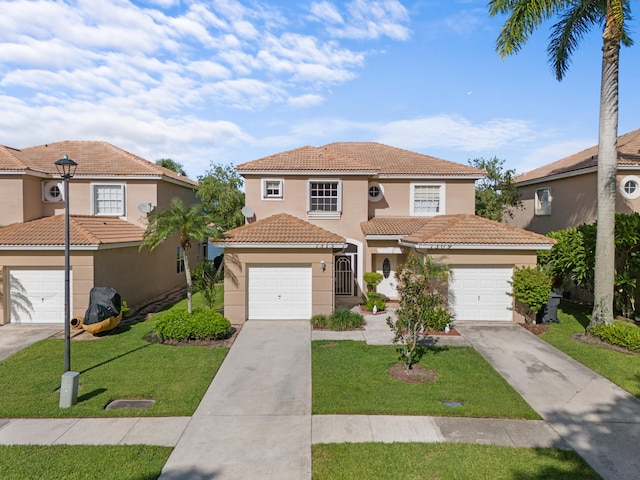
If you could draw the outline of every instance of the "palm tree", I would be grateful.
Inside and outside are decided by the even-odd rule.
[[[569,67],[571,55],[587,32],[595,25],[603,29],[603,48],[600,103],[597,186],[598,190],[597,215],[598,223],[595,262],[594,295],[594,306],[590,327],[600,323],[613,324],[613,309],[615,268],[614,263],[616,177],[617,167],[618,89],[619,55],[620,45],[630,46],[632,42],[624,25],[630,19],[630,0],[490,0],[488,5],[490,16],[507,13],[508,17],[497,39],[497,52],[504,58],[518,52],[533,32],[542,22],[557,15],[560,21],[553,26],[547,53],[557,79],[561,81]]]
[[[174,235],[178,235],[178,245],[184,251],[184,266],[187,288],[188,312],[192,314],[192,292],[193,288],[188,253],[193,241],[201,241],[219,235],[219,231],[207,216],[202,213],[202,207],[198,204],[186,207],[180,198],[172,198],[170,208],[149,216],[149,222],[143,236],[143,240],[140,249],[145,247],[152,251]]]

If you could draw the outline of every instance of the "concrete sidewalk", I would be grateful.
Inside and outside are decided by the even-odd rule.
[[[460,332],[570,446],[578,453],[606,480],[640,480],[640,401],[632,395],[535,336],[516,324],[476,323],[458,322],[456,327]]]

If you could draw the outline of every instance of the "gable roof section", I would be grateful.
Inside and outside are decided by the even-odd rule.
[[[477,168],[402,149],[373,142],[338,142],[325,145],[323,148],[361,161],[365,161],[375,166],[381,176],[412,175],[439,176],[461,176],[475,178],[482,178],[486,172]]]
[[[222,240],[212,240],[212,244],[227,247],[246,247],[257,246],[288,247],[297,246],[301,248],[342,248],[346,242],[345,238],[293,216],[281,213],[257,221],[226,232]]]
[[[597,169],[598,144],[585,150],[538,168],[516,177],[515,182],[521,184],[528,182],[534,183],[538,180],[548,179],[550,177],[585,173]],[[619,137],[618,138],[618,167],[635,167],[640,168],[640,128]]]
[[[367,162],[362,161],[321,148],[306,146],[297,149],[291,150],[238,165],[237,170],[242,173],[275,172],[353,172],[369,174],[376,174],[376,168]]]
[[[141,242],[144,232],[143,228],[115,217],[79,216],[70,216],[70,244],[75,247],[96,247]],[[50,247],[63,247],[65,243],[64,215],[56,215],[22,223],[18,223],[0,228],[0,249],[7,249],[16,248],[23,249]]]
[[[476,168],[373,142],[341,142],[319,147],[306,146],[241,164],[236,167],[241,174],[260,173],[280,173],[298,174],[316,172],[320,173],[333,172],[387,176],[419,176],[481,178],[486,173]]]
[[[430,221],[431,217],[411,217],[399,216],[397,217],[375,217],[365,222],[361,222],[361,228],[363,232],[369,239],[374,239],[371,237],[394,237],[410,235],[418,230]]]
[[[197,182],[112,145],[106,142],[98,141],[65,141],[26,148],[21,150],[11,149],[7,147],[0,148],[0,170],[25,170],[52,175],[58,174],[54,163],[65,155],[78,163],[76,176],[99,176],[110,177],[114,176],[161,177],[180,183],[195,186]]]
[[[466,214],[444,215],[431,217],[423,226],[411,234],[404,237],[400,240],[401,245],[412,246],[418,248],[480,248],[485,249],[498,248],[531,249],[550,249],[556,241],[545,236],[474,215]]]

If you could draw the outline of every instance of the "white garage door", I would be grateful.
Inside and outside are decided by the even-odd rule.
[[[510,284],[512,277],[512,269],[502,267],[462,268],[452,268],[452,280],[449,288],[450,298],[449,302],[455,314],[455,320],[509,321],[513,321],[513,312],[512,307],[513,299],[509,294],[512,288]]]
[[[64,323],[64,269],[9,269],[9,322],[14,323]]]
[[[248,320],[279,320],[302,319],[307,320],[311,318],[312,302],[312,275],[310,266],[285,266],[271,267],[259,266],[248,267]]]

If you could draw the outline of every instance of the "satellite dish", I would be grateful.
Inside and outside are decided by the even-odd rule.
[[[146,203],[142,203],[137,207],[140,212],[143,213],[147,214],[151,212],[155,207],[151,202],[144,202]]]
[[[249,219],[253,217],[255,213],[254,212],[252,208],[248,206],[244,206],[241,210],[241,212],[245,218]]]

